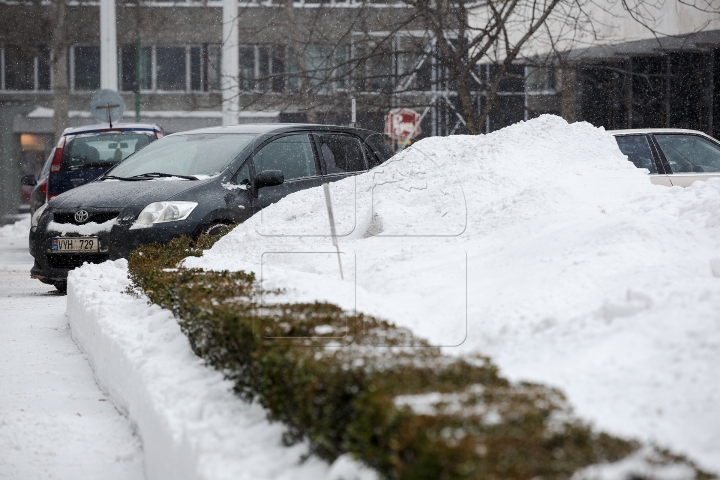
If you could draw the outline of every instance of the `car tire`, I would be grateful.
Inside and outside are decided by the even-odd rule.
[[[226,227],[227,225],[223,223],[214,223],[202,229],[201,234],[204,235],[211,235],[215,236],[220,234],[222,228]]]
[[[59,294],[66,294],[67,292],[67,283],[66,281],[64,282],[53,282],[53,284],[57,290]]]

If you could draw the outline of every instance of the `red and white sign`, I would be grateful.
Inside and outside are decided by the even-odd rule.
[[[422,132],[419,124],[421,115],[412,109],[403,108],[401,109],[393,109],[385,118],[385,134],[394,139],[401,140],[409,140],[416,137]]]

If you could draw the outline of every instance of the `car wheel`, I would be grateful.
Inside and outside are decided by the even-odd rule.
[[[215,223],[206,227],[202,230],[201,234],[206,235],[219,235],[222,229],[222,228],[226,227],[226,224],[222,223]]]
[[[54,282],[53,284],[57,290],[60,294],[66,294],[67,290],[67,282]]]

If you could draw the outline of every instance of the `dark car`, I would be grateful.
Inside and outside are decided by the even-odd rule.
[[[150,145],[123,161],[96,181],[58,196],[34,215],[30,235],[30,252],[36,260],[30,276],[64,290],[68,271],[87,262],[94,263],[126,257],[139,245],[155,242],[165,243],[181,234],[196,237],[203,233],[213,233],[224,225],[242,222],[258,211],[291,193],[362,172],[386,161],[394,154],[380,134],[357,128],[295,124],[254,125],[210,128],[170,135]]]
[[[31,214],[48,201],[66,191],[94,180],[120,161],[151,142],[164,136],[164,131],[160,126],[152,124],[116,124],[111,128],[107,125],[95,125],[65,129],[60,139],[45,163],[37,179],[32,174],[22,178],[22,183],[26,186],[34,186],[30,199],[30,210]]]

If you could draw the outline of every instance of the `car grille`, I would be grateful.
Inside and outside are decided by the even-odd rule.
[[[51,268],[73,269],[82,266],[85,262],[90,263],[101,263],[108,259],[108,254],[69,254],[60,253],[56,254],[51,254],[47,255],[48,262]]]
[[[116,218],[119,214],[119,212],[96,212],[94,213],[90,213],[87,221],[82,223],[84,224],[92,222],[99,223],[103,223]],[[53,213],[53,221],[62,224],[67,224],[82,225],[75,220],[75,212],[68,212],[64,213]]]

